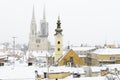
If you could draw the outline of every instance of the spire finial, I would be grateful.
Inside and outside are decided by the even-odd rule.
[[[57,27],[60,28],[61,27],[60,16],[58,16]]]
[[[61,27],[60,16],[58,16],[57,24],[57,28],[55,29],[56,33],[55,35],[60,34],[62,35],[62,31]]]
[[[33,6],[33,10],[32,19],[35,19],[34,10],[34,4]]]
[[[60,20],[60,14],[58,17],[58,20]]]
[[[43,12],[43,19],[46,19],[45,7],[45,3],[44,5]]]

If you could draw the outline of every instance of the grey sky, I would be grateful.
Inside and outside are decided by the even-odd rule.
[[[106,41],[107,42],[116,43],[120,43],[120,0],[0,0],[0,42],[4,42],[7,41],[12,42],[12,37],[14,36],[18,37],[16,40],[16,42],[23,43],[27,43],[29,38],[30,25],[32,14],[33,4],[35,8],[35,15],[38,29],[40,26],[39,24],[43,14],[43,9],[44,3],[46,6],[46,16],[47,20],[49,23],[49,38],[53,45],[54,43],[54,30],[56,27],[57,16],[60,14],[62,25],[63,32],[64,38],[63,36],[64,44],[68,44],[68,41],[70,41],[70,44],[76,44],[80,45],[81,43],[96,44],[102,44]]]

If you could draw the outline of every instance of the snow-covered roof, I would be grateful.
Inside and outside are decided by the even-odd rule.
[[[47,51],[27,51],[26,54],[27,58],[28,57],[31,55],[34,57],[47,57],[51,56],[49,52]]]
[[[3,79],[8,80],[8,79],[13,80],[35,80],[35,70],[39,71],[38,72],[38,74],[42,75],[45,73],[43,72],[56,73],[60,73],[65,72],[76,73],[85,74],[83,67],[73,67],[59,66],[55,67],[57,66],[50,66],[49,69],[46,67],[40,68],[36,66],[27,66],[27,65],[26,63],[22,63],[22,64],[18,62],[15,62],[15,65],[7,66],[0,67],[0,79],[3,80],[1,79],[5,80]],[[72,74],[71,76],[69,76],[63,79],[58,79],[61,80],[104,80],[106,77],[105,76],[101,77],[100,76],[94,77],[87,77],[73,78]],[[108,69],[112,68],[111,69],[114,67],[115,68],[119,68],[120,64],[116,64],[112,65],[105,65],[101,67],[97,66],[92,66],[90,67],[93,73],[94,72],[98,72],[103,69],[110,68]]]
[[[108,68],[111,72],[111,70],[115,70],[115,68],[120,71],[120,64],[108,64],[110,65],[106,64],[108,65],[96,66],[92,66],[90,67],[92,72],[100,72],[102,70],[106,70]]]
[[[4,45],[0,45],[0,49],[4,49],[6,47]]]
[[[87,55],[77,55],[80,57],[87,57]]]
[[[5,80],[3,79],[8,80],[6,79],[15,80],[26,80],[24,79],[28,80],[32,80],[35,79],[35,72],[36,68],[30,67],[20,67],[18,66],[13,68],[13,66],[3,66],[5,67],[0,67],[0,79],[1,79]]]
[[[15,53],[25,53],[23,51],[17,49],[16,48]],[[7,52],[13,53],[15,51],[13,50],[8,50]]]
[[[46,67],[40,68],[36,66],[25,66],[21,64],[21,67],[20,64],[17,63],[17,66],[16,64],[11,66],[6,66],[0,67],[0,79],[4,79],[19,80],[31,80],[31,79],[35,80],[35,70],[39,71],[38,72],[38,74],[43,75],[44,72],[48,72],[48,68]],[[73,73],[78,72],[76,73],[84,74],[84,70],[81,68],[75,68],[62,66],[58,67],[53,66],[49,67],[49,73],[56,73],[69,72]]]
[[[120,48],[104,48],[102,49],[98,49],[92,52],[93,53],[103,55],[109,55],[120,54]]]
[[[68,51],[63,51],[62,55],[65,55],[67,52]],[[52,55],[54,58],[55,56],[55,50]]]
[[[64,79],[58,79],[61,80],[106,80],[105,77],[99,77],[101,76],[95,77],[83,77],[77,78],[73,78],[73,76],[70,76]]]
[[[59,73],[64,72],[77,73],[84,74],[85,73],[83,68],[79,68],[71,67],[61,66],[53,67],[53,66],[49,68],[49,73]]]
[[[48,56],[49,58],[50,54],[48,51],[38,51],[37,54],[33,54],[35,53],[32,54],[36,57],[39,56],[44,57]]]
[[[85,47],[75,46],[71,46],[71,50],[72,49],[75,51],[88,51],[96,48],[94,47]]]
[[[111,70],[116,68],[118,68],[116,69],[120,71],[120,64],[108,64],[110,65],[106,64],[108,65],[103,65],[103,67],[106,67],[110,69]]]
[[[7,57],[8,53],[7,52],[3,53],[5,52],[0,52],[0,58],[4,58]]]
[[[106,67],[104,67],[92,66],[91,69],[92,72],[100,72],[102,70],[106,70]]]

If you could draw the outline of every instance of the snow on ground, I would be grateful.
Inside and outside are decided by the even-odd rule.
[[[69,77],[68,77],[64,79],[58,79],[61,80],[108,80],[104,77],[84,77],[78,78],[74,78],[71,76]]]
[[[23,63],[15,62],[16,63],[10,66],[4,66],[0,67],[0,80],[2,79],[3,80],[9,80],[7,79],[12,80],[35,80],[35,72],[37,69],[38,73],[39,74],[43,77],[44,76],[44,72],[55,73],[68,72],[72,73],[76,73],[85,74],[83,67],[75,67],[77,68],[73,67],[60,66],[58,67],[52,66],[48,67],[44,67],[40,68],[40,67],[33,65],[35,66],[27,66],[27,63]],[[73,78],[73,75],[67,77],[64,79],[60,79],[63,80],[74,80],[72,79],[77,80],[106,80],[105,77],[97,76],[99,77],[87,77]],[[92,72],[99,72],[101,69],[112,68],[110,69],[115,68],[119,68],[120,64],[116,64],[112,65],[104,65],[103,67],[91,66]]]
[[[3,66],[5,67],[0,67],[0,79],[9,79],[13,80],[22,79],[20,80],[27,79],[35,79],[35,70],[37,70],[33,67],[19,67],[7,66]]]
[[[22,80],[26,79],[25,80],[29,79],[27,80],[34,79],[35,79],[35,72],[37,69],[39,75],[40,74],[43,78],[44,72],[55,73],[68,72],[72,72],[70,73],[75,72],[77,72],[78,74],[78,72],[82,74],[84,74],[84,70],[81,68],[75,68],[62,66],[58,67],[54,67],[52,66],[48,68],[46,67],[40,68],[36,66],[29,66],[21,64],[16,63],[15,65],[7,66],[0,67],[0,79],[4,79],[2,80],[6,79],[17,80],[15,79],[19,80],[18,79]]]

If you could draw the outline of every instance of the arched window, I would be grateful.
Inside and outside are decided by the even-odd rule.
[[[60,44],[60,41],[58,41],[58,44]]]
[[[60,51],[60,48],[58,48],[58,51]]]

